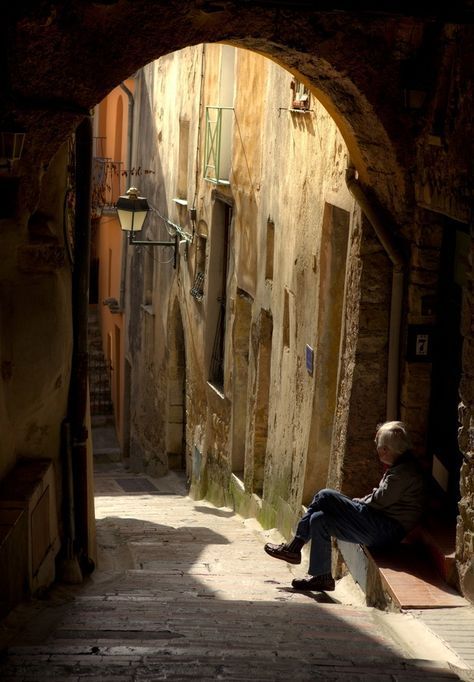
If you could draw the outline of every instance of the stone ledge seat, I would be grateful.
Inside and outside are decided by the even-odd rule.
[[[385,608],[392,605],[398,608],[432,608],[464,606],[465,602],[455,588],[454,529],[449,528],[446,524],[437,526],[434,521],[427,521],[413,530],[399,545],[383,550],[370,550],[365,546],[341,541],[337,543],[346,564],[353,577],[365,593],[368,604]]]

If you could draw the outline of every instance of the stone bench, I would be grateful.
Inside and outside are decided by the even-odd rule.
[[[336,541],[348,570],[365,594],[369,605],[384,608],[391,606],[401,609],[437,608],[464,606],[466,602],[447,580],[451,577],[443,567],[451,567],[450,555],[445,556],[446,561],[442,562],[439,546],[432,539],[431,546],[427,541],[427,529],[421,525],[401,543],[390,548],[382,550],[371,550],[360,544]]]

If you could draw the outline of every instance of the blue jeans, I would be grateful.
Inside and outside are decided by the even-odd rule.
[[[331,573],[331,536],[345,541],[364,544],[369,547],[382,547],[400,542],[406,533],[403,527],[399,522],[388,517],[382,513],[372,509],[362,502],[357,502],[335,490],[327,489],[322,489],[316,495],[298,524],[295,536],[306,542],[311,541],[310,560],[308,574],[315,576]]]

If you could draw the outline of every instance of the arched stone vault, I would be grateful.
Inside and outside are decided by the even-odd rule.
[[[418,284],[432,285],[430,266],[416,255],[435,249],[439,225],[429,228],[436,212],[467,224],[472,216],[472,132],[474,41],[472,3],[453,0],[449,9],[412,12],[403,0],[384,3],[384,12],[367,11],[365,3],[342,0],[335,10],[327,3],[268,0],[94,0],[18,0],[3,11],[0,27],[0,131],[21,125],[27,132],[23,158],[18,168],[20,183],[17,213],[2,220],[3,252],[1,274],[3,329],[31,341],[37,351],[56,347],[47,342],[52,334],[68,350],[71,346],[69,272],[64,266],[58,276],[55,245],[62,243],[64,182],[67,160],[57,150],[94,106],[118,84],[151,60],[186,46],[207,42],[224,42],[261,53],[291,71],[313,91],[333,117],[345,139],[361,179],[403,231],[413,252],[411,291],[408,296],[409,311],[417,316],[422,290]],[[21,345],[2,339],[3,405],[12,406],[11,395],[21,397],[12,422],[6,409],[0,410],[0,425],[8,435],[1,447],[0,474],[4,474],[20,454],[59,453],[58,426],[65,412],[70,357],[24,355],[15,368],[14,351]],[[461,390],[463,424],[460,439],[465,457],[462,519],[458,531],[458,550],[465,577],[465,592],[472,595],[472,475],[473,356],[472,321],[472,245],[461,328],[465,341]],[[34,361],[38,386],[49,386],[53,375],[56,382],[37,410],[38,392],[32,394],[28,371]],[[29,251],[35,230],[28,230],[28,221],[35,211],[47,217],[41,241]],[[34,285],[51,307],[52,323],[29,293]],[[415,106],[408,103],[410,92],[419,100]]]
[[[115,86],[140,67],[162,55],[192,44],[223,41],[260,52],[296,74],[307,83],[330,112],[341,130],[362,180],[373,188],[381,203],[402,222],[410,196],[407,192],[406,174],[414,160],[415,145],[406,145],[406,135],[413,127],[413,121],[403,106],[400,77],[402,66],[421,49],[424,26],[433,23],[432,19],[364,12],[314,11],[313,3],[155,2],[136,0],[132,2],[88,2],[24,3],[11,9],[12,21],[5,29],[7,50],[0,121],[12,119],[25,127],[28,133],[24,165],[46,163],[85,113],[99,101]]]

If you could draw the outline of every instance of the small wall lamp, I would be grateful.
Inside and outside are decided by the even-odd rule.
[[[25,132],[6,132],[0,132],[0,169],[7,169],[10,173],[14,163],[20,160],[22,154],[25,137]]]
[[[134,245],[145,245],[168,246],[173,248],[176,256],[176,240],[170,241],[136,240],[133,234],[142,230],[146,218],[150,209],[147,198],[139,196],[139,190],[133,186],[127,190],[126,194],[119,197],[116,204],[118,217],[122,230],[129,232],[129,244]]]

